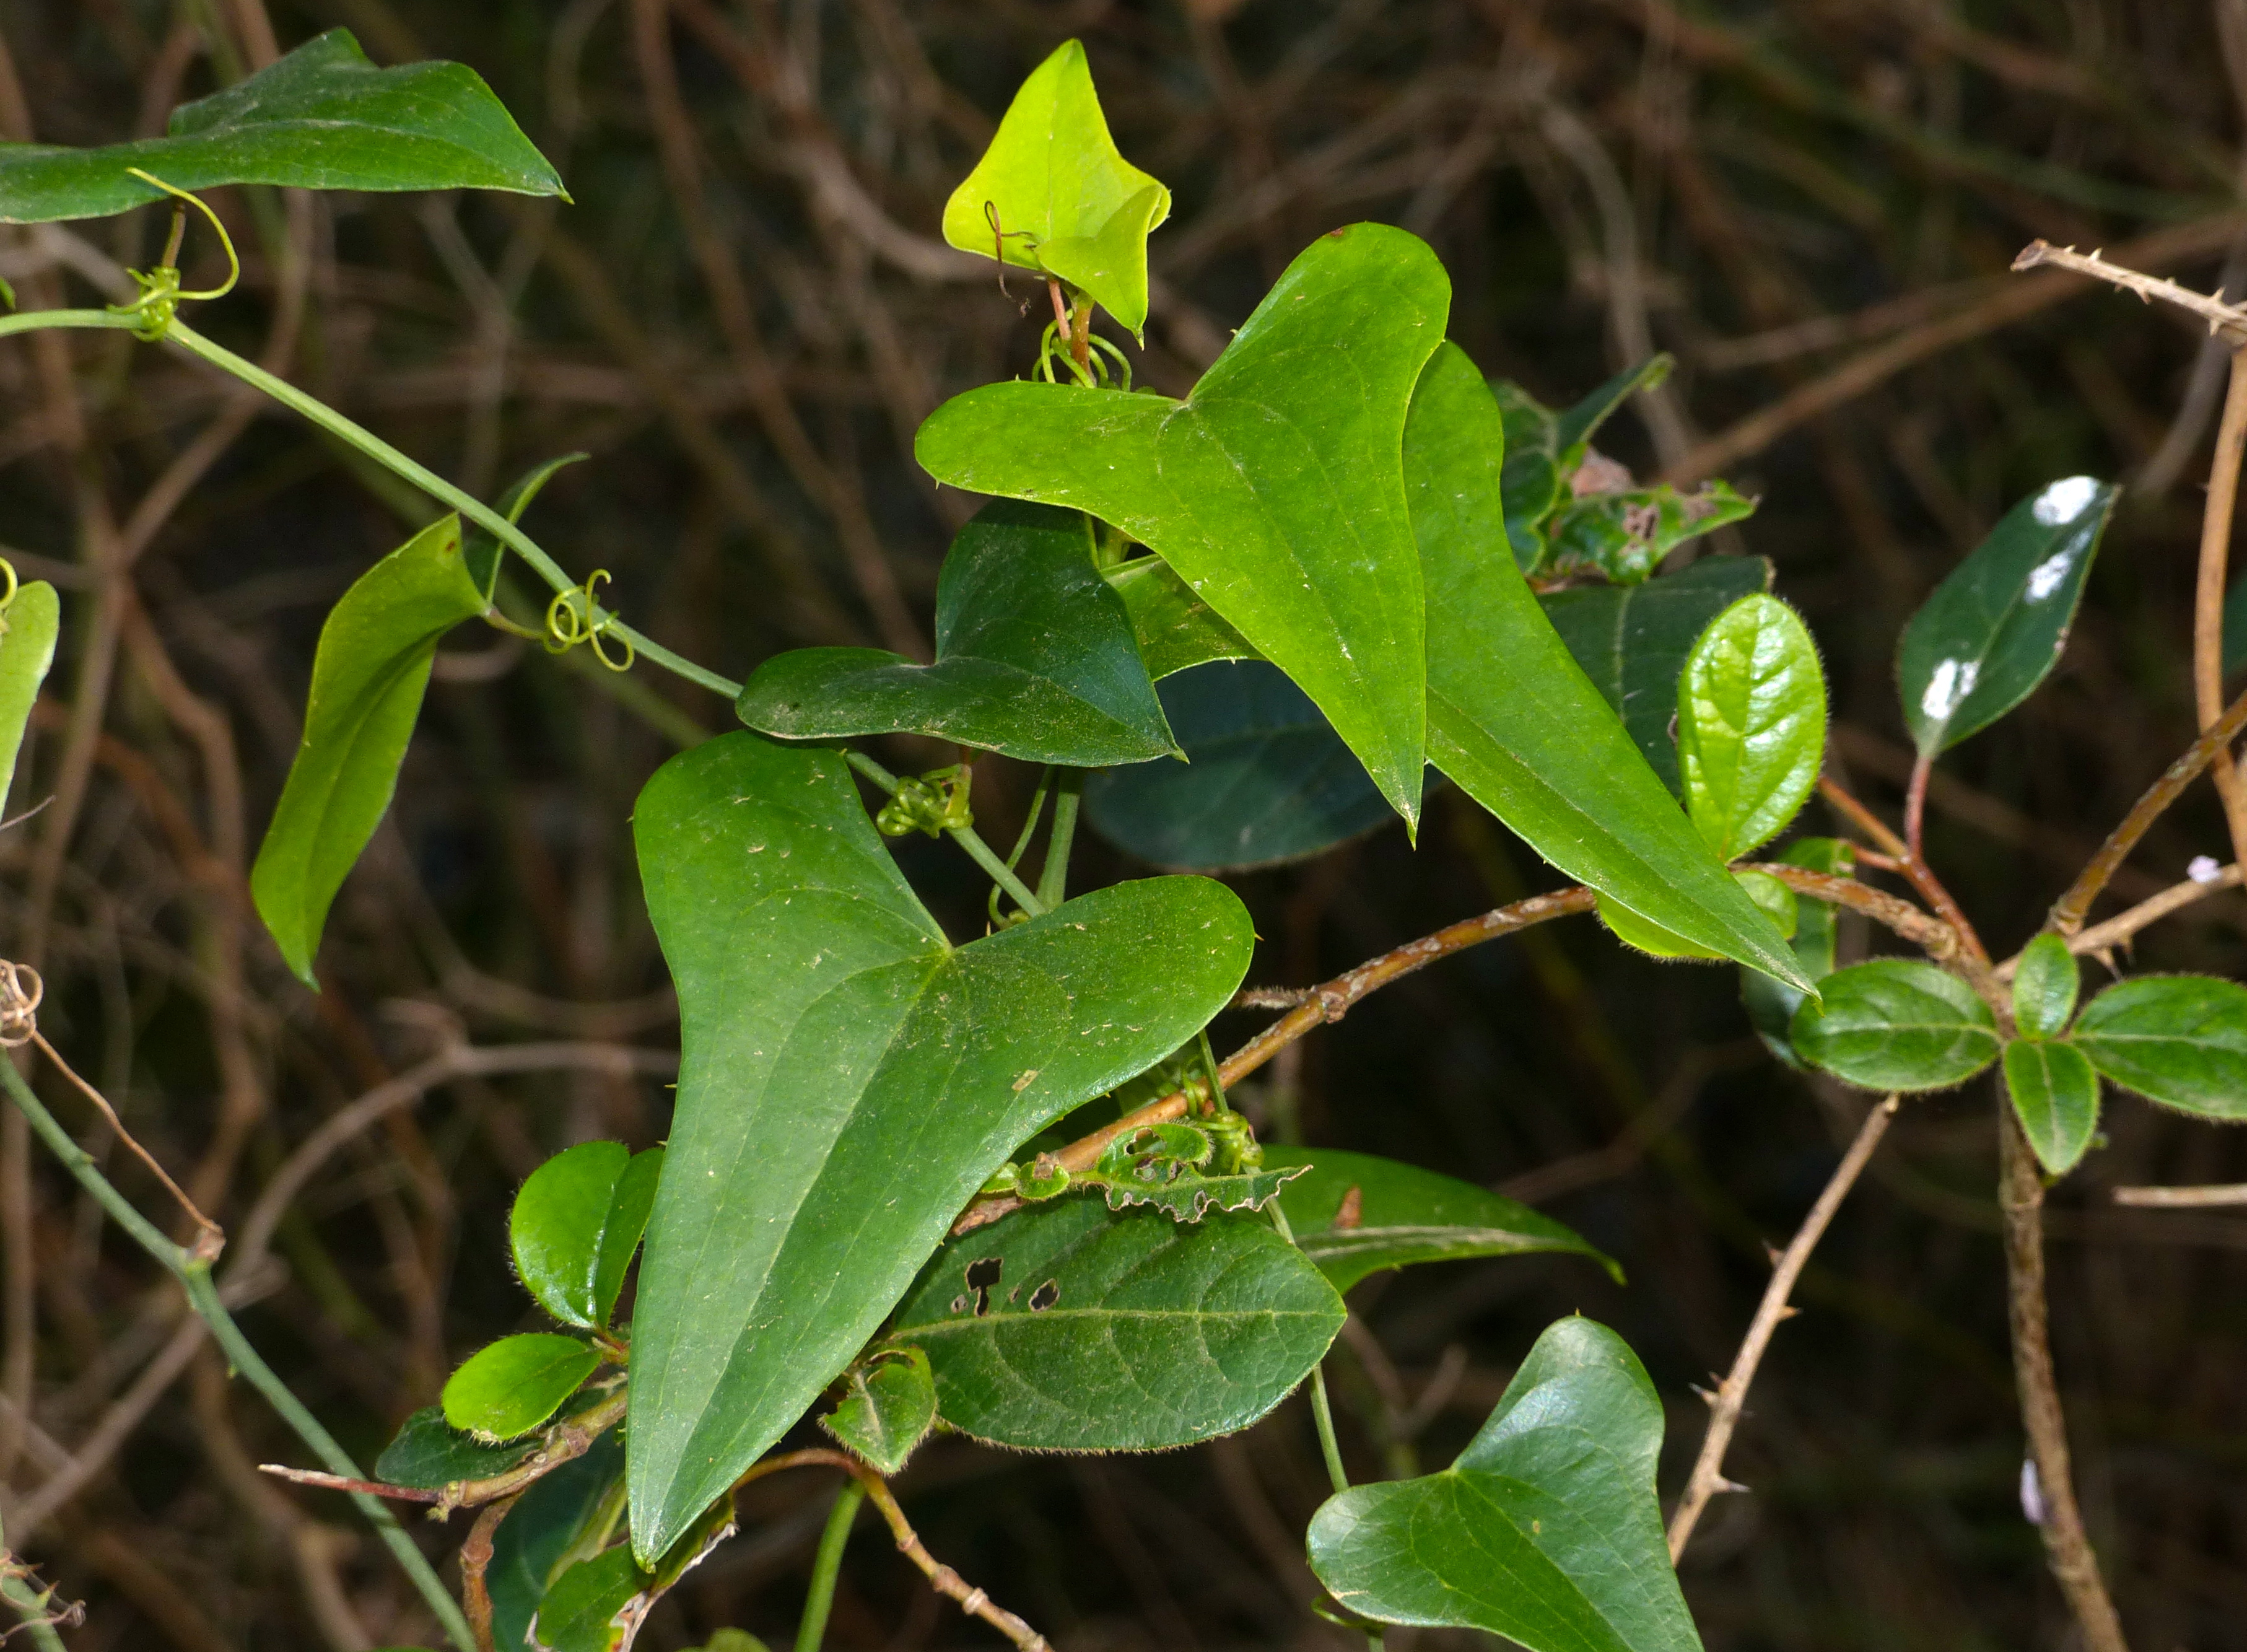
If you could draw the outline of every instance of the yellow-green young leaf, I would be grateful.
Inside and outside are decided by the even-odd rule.
[[[322,627],[305,712],[304,736],[250,876],[256,908],[293,972],[309,986],[318,986],[311,968],[332,899],[390,804],[440,638],[453,626],[485,611],[486,598],[465,568],[458,516],[448,515],[434,523],[360,577],[338,602]]]
[[[1933,966],[1915,960],[1882,958],[1836,972],[1818,984],[1823,1001],[1806,1000],[1793,1016],[1789,1040],[1802,1060],[1868,1089],[1913,1091],[1945,1089],[1959,1084],[1990,1065],[2000,1053],[1995,1021],[1989,1008],[1967,984]]]
[[[525,1180],[510,1212],[510,1242],[516,1269],[526,1288],[557,1320],[590,1330],[606,1326],[648,1218],[665,1154],[659,1147],[634,1156],[619,1143],[596,1141],[572,1147],[548,1160]]]
[[[1813,787],[1822,761],[1827,719],[1826,686],[1816,649],[1806,628],[1791,607],[1775,597],[1759,593],[1742,598],[1712,620],[1687,658],[1677,686],[1678,755],[1688,813],[1718,857],[1730,863],[1769,840],[1791,821]]]
[[[1648,920],[1619,902],[1602,893],[1597,898],[1596,910],[1602,922],[1616,938],[1635,949],[1658,958],[1725,962],[1727,955],[1703,947]],[[1741,888],[1773,924],[1783,939],[1793,939],[1799,925],[1799,905],[1792,889],[1768,873],[1743,870],[1731,874]],[[1800,989],[1792,988],[1800,1000]]]
[[[2182,975],[2138,978],[2109,986],[2086,1005],[2069,1036],[2100,1074],[2119,1086],[2167,1106],[2203,1116],[2230,1120],[2247,1119],[2247,986],[2210,976]]]
[[[546,1422],[599,1366],[601,1355],[592,1346],[577,1338],[546,1332],[507,1336],[479,1351],[454,1372],[442,1390],[441,1405],[447,1423],[486,1442],[516,1438]]]
[[[52,661],[59,627],[59,602],[54,587],[41,580],[21,585],[13,601],[0,614],[0,812],[3,814],[32,706]]]
[[[1398,1161],[1339,1150],[1266,1147],[1263,1163],[1267,1171],[1307,1165],[1306,1172],[1287,1182],[1281,1202],[1296,1243],[1340,1292],[1374,1273],[1435,1261],[1509,1254],[1566,1252],[1591,1259],[1622,1283],[1620,1266],[1562,1224],[1482,1187]]]
[[[27,223],[109,215],[166,198],[161,191],[127,173],[136,167],[188,191],[241,183],[362,191],[488,188],[534,195],[564,195],[560,179],[476,73],[456,63],[432,62],[379,70],[369,63],[347,29],[322,33],[242,82],[173,112],[166,136],[84,150],[26,144],[0,145],[0,222]]]
[[[1448,1470],[1417,1478],[1356,1486],[1329,1499],[1315,1516],[1306,1539],[1313,1572],[1345,1608],[1382,1622],[1485,1629],[1532,1652],[1699,1652],[1700,1643],[1667,1554],[1654,1478],[1663,1428],[1663,1405],[1642,1366],[1619,1336],[1588,1320],[1570,1317],[1547,1328],[1508,1385],[1487,1422]]]
[[[1177,1050],[1231,1000],[1253,947],[1249,917],[1234,895],[1207,878],[1157,878],[1110,886],[955,949],[914,895],[870,821],[842,755],[736,734],[710,741],[666,762],[640,794],[632,821],[647,908],[681,1000],[681,1067],[667,1157],[648,1231],[634,1320],[630,1472],[632,1538],[644,1560],[663,1552],[797,1420],[866,1344],[980,1184],[1035,1131]]]
[[[1499,486],[1505,424],[1490,391],[1464,352],[1447,344],[1434,357],[1415,395],[1403,454],[1427,597],[1429,753],[1436,766],[1561,870],[1694,945],[1805,986],[1782,937],[1707,848],[1545,617],[1506,549],[1506,508]]]
[[[1103,570],[1103,577],[1124,600],[1146,671],[1157,681],[1199,664],[1224,660],[1253,660],[1261,656],[1203,600],[1158,556],[1139,556]]]
[[[2012,986],[2012,1009],[2019,1036],[2031,1040],[2058,1037],[2066,1027],[2075,1008],[2080,990],[2080,967],[2065,939],[2049,932],[2037,936],[2021,953]]]
[[[949,244],[1072,282],[1137,335],[1144,326],[1147,309],[1146,238],[1170,215],[1171,192],[1158,181],[1123,160],[1111,138],[1080,41],[1071,39],[1055,51],[1020,86],[983,158],[947,201],[941,224]]]
[[[2013,1041],[2005,1048],[2003,1070],[2009,1096],[2025,1134],[2040,1164],[2051,1175],[2063,1174],[2075,1166],[2094,1137],[2100,1112],[2099,1079],[2089,1061],[2073,1044],[2056,1039]]]
[[[1427,711],[1425,604],[1404,486],[1400,445],[1415,379],[1443,334],[1450,283],[1429,247],[1386,225],[1357,224],[1328,233],[1296,258],[1185,400],[1036,382],[991,384],[954,398],[932,413],[916,436],[916,458],[939,481],[966,490],[1073,506],[1113,525],[1161,556],[1195,594],[1308,694],[1407,823],[1417,822]]]
[[[1742,1000],[1755,1030],[1777,1059],[1799,1070],[1805,1067],[1788,1038],[1792,1018],[1806,996],[1800,989],[1753,972],[1742,971]],[[1830,903],[1797,894],[1797,922],[1791,944],[1805,974],[1814,983],[1833,973],[1835,964],[1835,910]],[[1779,857],[1782,863],[1844,877],[1854,875],[1854,846],[1845,840],[1807,836],[1793,842]]]
[[[845,1372],[843,1395],[822,1423],[834,1437],[881,1474],[893,1477],[933,1425],[938,1406],[928,1356],[919,1348],[911,1346],[884,1349]]]
[[[1923,755],[1945,750],[2004,715],[2034,690],[2059,659],[2090,566],[2120,490],[2086,475],[2056,481],[2010,510],[1980,546],[1944,579],[1906,625],[1898,650],[1897,673],[1904,717]]]

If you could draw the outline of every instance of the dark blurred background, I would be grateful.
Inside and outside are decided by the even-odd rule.
[[[1890,661],[1902,621],[2011,501],[2079,470],[2128,484],[2064,664],[2029,706],[1949,757],[1932,792],[1931,853],[1996,949],[2018,946],[2109,824],[2192,734],[2187,665],[2195,542],[2223,358],[2189,318],[2007,263],[2038,236],[2211,285],[2247,283],[2247,0],[0,0],[7,135],[86,145],[158,132],[168,109],[338,24],[382,63],[443,55],[480,69],[567,178],[575,202],[216,195],[246,261],[242,294],[195,317],[468,487],[491,494],[531,462],[582,448],[529,521],[569,568],[608,568],[628,618],[729,675],[803,644],[924,648],[938,564],[973,501],[935,491],[909,455],[914,427],[946,394],[1028,368],[1040,324],[934,229],[1019,78],[1066,37],[1082,36],[1122,151],[1174,188],[1141,376],[1180,393],[1301,247],[1335,224],[1374,217],[1429,238],[1453,276],[1452,335],[1486,368],[1560,404],[1657,348],[1680,367],[1602,440],[1639,474],[1726,475],[1764,503],[1718,550],[1765,555],[1827,651],[1838,771],[1890,812],[1905,768]],[[231,1229],[320,1123],[401,1072],[428,1091],[328,1157],[231,1287],[251,1336],[364,1459],[471,1348],[536,1319],[503,1259],[507,1199],[544,1154],[593,1135],[659,1140],[669,1093],[571,1055],[530,1074],[427,1082],[447,1050],[563,1040],[664,1049],[676,1021],[634,881],[627,813],[655,764],[730,709],[645,668],[619,679],[468,631],[442,656],[393,816],[336,908],[317,997],[292,982],[247,909],[242,877],[286,768],[324,608],[428,509],[296,420],[122,334],[0,345],[0,540],[19,569],[64,586],[67,632],[16,799],[57,802],[0,842],[10,953],[46,966],[45,1031]],[[1778,1068],[1748,1034],[1732,971],[1634,958],[1581,918],[1460,956],[1386,990],[1243,1089],[1241,1104],[1322,1143],[1392,1153],[1530,1198],[1620,1258],[1629,1286],[1560,1259],[1452,1264],[1363,1286],[1332,1364],[1355,1476],[1447,1463],[1544,1324],[1581,1308],[1626,1334],[1670,1407],[1664,1495],[1682,1485],[1718,1371],[1863,1104]],[[2023,1450],[2006,1352],[1989,1089],[1913,1102],[1805,1277],[1728,1462],[1752,1493],[1719,1499],[1682,1568],[1712,1649],[2066,1648],[2073,1635],[2016,1492]],[[8,1538],[89,1608],[72,1648],[285,1649],[434,1641],[434,1626],[342,1501],[280,1490],[251,1466],[300,1450],[181,1319],[175,1293],[14,1130],[0,1141],[0,1458]],[[2088,1518],[2138,1647],[2247,1649],[2247,1218],[2115,1208],[2113,1185],[2247,1178],[2238,1137],[2115,1099],[2104,1145],[2052,1198],[2053,1331]],[[1300,1534],[1325,1485],[1301,1397],[1245,1437],[1163,1457],[1032,1458],[939,1440],[898,1485],[930,1548],[1073,1651],[1353,1643],[1313,1615]],[[1300,986],[1554,877],[1500,828],[1443,797],[1414,852],[1394,826],[1311,864],[1235,878],[1266,939],[1252,980]],[[728,1624],[787,1643],[830,1488],[786,1476],[743,1498],[743,1531],[664,1605],[641,1644],[680,1649]],[[101,303],[158,249],[161,213],[0,236],[0,267],[27,305]],[[846,1649],[993,1644],[862,1526],[829,1635]],[[2247,973],[2247,901],[2228,892],[2144,937],[2135,966]],[[2134,900],[2227,842],[2200,792],[2153,834],[2114,893]],[[898,850],[957,936],[976,932],[982,891],[948,846]],[[43,1079],[58,1109],[148,1210],[161,1202],[81,1102]],[[978,814],[1010,839],[1030,776],[979,763]],[[1090,844],[1076,886],[1145,870]]]

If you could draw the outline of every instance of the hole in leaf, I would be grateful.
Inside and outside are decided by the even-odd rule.
[[[1000,1283],[1003,1265],[1001,1258],[984,1258],[970,1263],[965,1272],[966,1281],[974,1297],[973,1313],[979,1317],[988,1313],[990,1290]]]
[[[1060,1293],[1057,1280],[1049,1279],[1034,1291],[1028,1300],[1028,1306],[1031,1312],[1042,1312],[1057,1304]]]

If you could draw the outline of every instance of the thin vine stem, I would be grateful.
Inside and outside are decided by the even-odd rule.
[[[796,1642],[796,1652],[820,1652],[845,1548],[856,1515],[865,1497],[864,1486],[855,1478],[846,1478],[839,1490],[820,1539]]]
[[[945,829],[947,836],[970,856],[1029,916],[1041,916],[1048,906],[989,846],[972,826]],[[874,759],[854,748],[843,753],[849,765],[884,792],[894,795],[903,782]]]

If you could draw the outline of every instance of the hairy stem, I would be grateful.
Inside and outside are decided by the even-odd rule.
[[[853,1521],[866,1495],[863,1485],[856,1478],[845,1479],[838,1492],[818,1546],[796,1642],[796,1652],[820,1652],[842,1561]]]
[[[2243,456],[2247,456],[2247,350],[2235,348],[2230,359],[2229,383],[2205,502],[2195,602],[2193,673],[2196,716],[2203,731],[2218,722],[2222,713],[2222,631],[2228,561]],[[2211,773],[2231,834],[2235,860],[2247,865],[2247,782],[2235,765],[2227,745],[2211,756]]]

